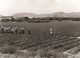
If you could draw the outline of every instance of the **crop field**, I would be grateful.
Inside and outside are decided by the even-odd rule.
[[[20,22],[10,22],[6,23],[8,22],[0,23],[0,26],[10,27],[14,28],[12,27],[19,27],[17,28],[24,27],[25,33],[26,34],[0,34],[0,47],[1,47],[7,44],[12,45],[18,46],[22,49],[33,50],[41,49],[42,48],[47,49],[51,49],[60,50],[64,51],[74,47],[80,44],[80,39],[75,38],[79,36],[80,36],[80,22],[78,21],[52,21],[54,22],[46,23],[34,23]],[[53,28],[53,35],[50,35],[49,30],[50,27]],[[31,30],[31,34],[28,34],[28,30]]]

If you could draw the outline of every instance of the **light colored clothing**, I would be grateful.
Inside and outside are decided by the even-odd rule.
[[[51,27],[50,29],[50,34],[52,35],[53,34],[52,29]]]

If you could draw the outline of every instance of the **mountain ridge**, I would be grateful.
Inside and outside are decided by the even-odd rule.
[[[39,14],[29,13],[23,12],[25,13],[17,13],[12,16],[15,17],[25,17],[25,16],[33,18],[31,17],[80,17],[80,12],[74,12],[70,13],[58,12],[53,13],[49,14]]]
[[[23,12],[19,13],[16,13],[11,16],[16,17],[27,17],[31,18],[36,17],[34,18],[41,17],[39,18],[48,17],[80,17],[80,12],[73,12],[69,13],[61,12],[57,12],[49,14],[38,14],[32,13]],[[2,16],[1,14],[0,16]]]

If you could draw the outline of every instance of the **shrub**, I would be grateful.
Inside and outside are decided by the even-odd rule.
[[[36,52],[38,56],[39,55],[41,57],[45,57],[49,58],[53,57],[51,58],[67,58],[62,52],[51,50],[46,50],[43,49],[39,50]]]
[[[29,56],[34,57],[36,56],[36,52],[35,51],[31,51],[30,53],[29,51]]]
[[[17,47],[13,46],[4,46],[0,48],[0,52],[4,54],[12,54],[16,53],[17,49]]]

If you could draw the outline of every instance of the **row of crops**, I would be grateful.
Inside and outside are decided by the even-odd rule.
[[[36,50],[44,48],[45,49],[52,49],[64,51],[72,48],[80,44],[80,39],[78,39],[75,37],[66,37],[64,38],[58,38],[50,40],[40,41],[42,42],[38,41],[35,41],[31,42],[33,41],[29,42],[29,41],[21,44],[17,43],[19,44],[16,44],[20,46],[24,49]]]
[[[44,38],[44,40],[39,40],[39,39],[31,39],[29,38],[29,39],[27,39],[25,38],[25,35],[22,38],[20,37],[21,35],[18,36],[18,35],[14,35],[15,36],[9,34],[10,36],[7,35],[3,36],[4,34],[0,36],[2,38],[0,39],[0,47],[2,45],[5,43],[6,44],[6,43],[9,43],[10,45],[16,45],[16,46],[20,46],[22,49],[29,49],[29,50],[38,50],[38,49],[41,49],[44,48],[44,49],[52,49],[52,50],[55,49],[55,50],[62,50],[63,51],[70,49],[80,44],[80,39],[77,39],[76,37],[62,36],[62,37],[56,37],[56,38],[48,39],[46,40],[46,38]],[[12,37],[13,36],[13,37]],[[28,36],[27,36],[28,37]],[[24,38],[23,38],[24,37]],[[25,38],[25,39],[24,38]],[[19,40],[20,39],[20,40]]]

